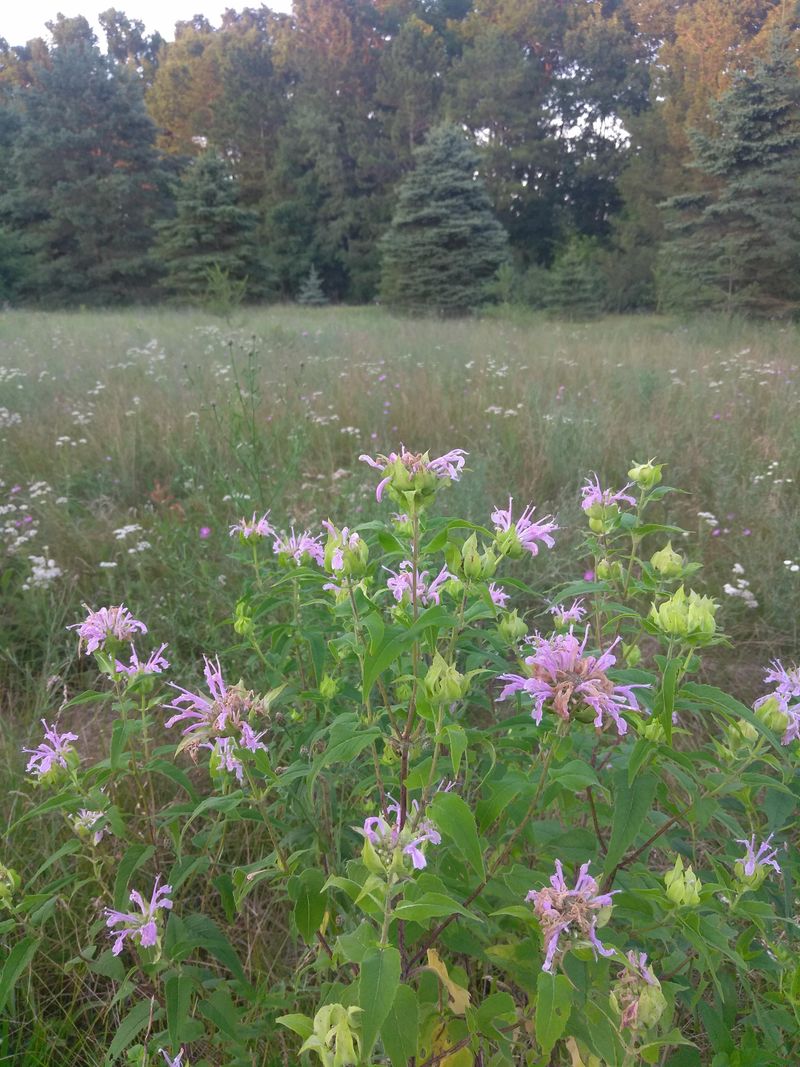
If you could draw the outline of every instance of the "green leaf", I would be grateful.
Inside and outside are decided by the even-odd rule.
[[[289,1029],[298,1035],[305,1041],[313,1034],[313,1025],[312,1021],[308,1016],[297,1013],[281,1016],[276,1019],[276,1023]]]
[[[440,831],[451,839],[476,873],[483,879],[485,875],[483,856],[477,831],[475,817],[471,809],[461,797],[454,793],[439,792],[434,798],[429,810],[432,820]]]
[[[134,1039],[149,1023],[151,1016],[151,1010],[158,1012],[159,1008],[154,1008],[150,998],[145,998],[137,1001],[131,1010],[122,1022],[108,1050],[105,1063],[112,1064],[126,1048],[131,1044]]]
[[[381,1040],[393,1067],[405,1067],[417,1053],[419,1018],[419,1012],[416,992],[408,986],[400,984],[397,989],[391,1008],[380,1029]]]
[[[135,870],[150,859],[154,852],[153,845],[134,844],[129,846],[118,867],[115,880],[113,897],[115,910],[123,910],[128,898],[127,891],[130,878]]]
[[[243,967],[234,949],[227,938],[217,926],[211,918],[198,913],[193,913],[183,919],[183,924],[193,946],[202,948],[221,963],[244,984],[248,984]]]
[[[676,688],[678,676],[681,668],[681,661],[676,659],[669,662],[664,673],[662,687],[657,699],[656,712],[660,716],[666,739],[667,744],[671,744],[672,732],[672,718],[675,706]]]
[[[379,1032],[391,1009],[396,997],[400,980],[401,960],[399,951],[392,947],[378,947],[366,955],[360,967],[358,1002],[363,1014],[360,1016],[362,1036],[362,1057],[368,1061]]]
[[[441,893],[427,892],[416,900],[402,902],[393,910],[393,917],[397,919],[409,920],[421,923],[431,918],[446,917],[455,914],[477,921],[477,917],[462,907],[458,902],[446,895]]]
[[[537,993],[535,1023],[535,1032],[537,1041],[540,1045],[543,1057],[549,1056],[556,1042],[564,1032],[572,1007],[570,981],[563,975],[553,975],[541,970],[537,982]]]
[[[290,880],[289,891],[290,897],[295,900],[294,919],[298,930],[307,944],[312,943],[325,915],[327,899],[323,891],[326,879],[322,870],[308,867],[298,878]]]
[[[40,943],[40,938],[25,937],[14,945],[4,963],[0,978],[0,1013],[4,1010],[8,999],[12,992],[20,976],[29,965]]]
[[[549,773],[549,779],[560,784],[565,789],[571,792],[577,793],[591,786],[599,786],[600,783],[594,770],[590,765],[580,759],[573,759],[558,767],[551,769]]]
[[[657,777],[650,773],[641,773],[629,786],[627,768],[621,767],[614,776],[614,810],[611,835],[605,860],[604,872],[609,874],[619,862],[640,831],[650,811],[655,794],[657,783]]]
[[[396,630],[385,637],[381,645],[376,652],[365,657],[363,683],[363,697],[365,701],[380,674],[421,636],[428,627],[441,627],[455,622],[447,610],[441,606],[433,606],[422,612],[415,623],[398,633]]]
[[[462,757],[467,748],[468,742],[466,733],[462,727],[457,725],[450,725],[446,727],[447,740],[446,742],[450,752],[450,756],[454,777],[458,777]]]
[[[188,977],[181,975],[173,975],[165,981],[165,999],[169,1037],[173,1049],[177,1049],[184,1039],[183,1031],[185,1024],[189,1017],[191,998],[191,981]]]

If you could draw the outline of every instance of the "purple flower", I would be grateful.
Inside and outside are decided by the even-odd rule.
[[[99,844],[107,830],[105,825],[96,830],[93,829],[98,823],[105,818],[105,812],[99,811],[93,811],[85,809],[79,809],[76,815],[72,816],[70,820],[75,830],[79,835],[92,833],[92,842],[95,846]]]
[[[425,869],[427,862],[421,847],[426,843],[441,844],[441,837],[436,827],[430,819],[420,816],[418,801],[413,801],[411,810],[403,828],[400,827],[401,808],[393,799],[382,814],[366,818],[361,832],[387,861],[391,861],[391,855],[399,845],[403,854],[409,856],[415,870]],[[390,821],[390,816],[394,816],[394,822]]]
[[[775,692],[758,699],[753,706],[756,711],[771,700],[777,702],[777,710],[785,719],[784,733],[782,739],[782,744],[787,745],[800,738],[800,703],[790,703],[800,698],[800,667],[794,667],[787,670],[779,660],[773,660],[765,676],[765,684],[776,684]]]
[[[78,739],[78,735],[67,732],[62,734],[58,733],[55,724],[48,725],[45,719],[41,720],[45,730],[45,740],[35,749],[23,748],[23,752],[28,753],[31,757],[26,767],[26,772],[33,772],[40,780],[57,766],[68,769],[67,755],[76,751],[70,742]]]
[[[129,894],[131,902],[137,905],[142,914],[126,913],[108,908],[104,909],[106,917],[106,924],[109,929],[122,924],[122,929],[112,932],[115,939],[111,954],[116,956],[121,953],[125,939],[129,937],[138,942],[141,947],[148,948],[157,944],[158,936],[156,913],[159,909],[171,909],[173,905],[169,896],[173,889],[168,885],[160,885],[160,874],[156,878],[149,903],[145,903],[139,892],[134,890]]]
[[[498,533],[508,533],[513,530],[519,549],[527,551],[533,556],[538,555],[540,541],[550,548],[554,547],[555,542],[551,534],[560,528],[556,524],[549,515],[540,522],[534,523],[531,518],[535,508],[532,504],[527,507],[515,523],[512,517],[513,498],[510,497],[507,510],[496,508],[490,516]]]
[[[376,491],[376,498],[380,503],[385,489],[399,468],[403,468],[405,473],[404,481],[408,481],[408,485],[402,485],[402,489],[412,489],[411,480],[414,475],[430,472],[438,478],[458,481],[465,464],[467,453],[461,449],[454,449],[444,455],[431,460],[427,453],[411,453],[402,444],[400,452],[393,452],[373,458],[365,454],[359,455],[359,460],[382,472],[384,476],[378,485]]]
[[[640,709],[633,690],[644,685],[615,685],[604,673],[617,661],[612,651],[619,639],[601,656],[584,655],[589,633],[588,626],[582,643],[571,632],[547,639],[539,635],[532,639],[534,651],[524,659],[531,673],[526,677],[510,673],[499,676],[507,684],[498,698],[502,701],[517,691],[527,692],[533,699],[532,717],[537,724],[541,723],[545,703],[552,700],[554,712],[564,720],[569,720],[576,706],[589,706],[596,714],[594,725],[602,728],[604,715],[613,720],[620,735],[626,734],[628,726],[619,712]]]
[[[214,662],[204,655],[204,674],[210,695],[194,693],[170,682],[179,694],[166,707],[177,712],[165,724],[168,729],[179,722],[188,723],[183,730],[185,745],[192,753],[201,747],[212,748],[226,766],[235,758],[229,746],[216,746],[217,740],[235,738],[240,746],[253,752],[267,747],[261,742],[262,733],[256,734],[247,720],[249,716],[263,709],[254,693],[245,690],[241,683],[228,687],[224,681],[218,658]]]
[[[163,1048],[159,1048],[159,1053],[164,1057],[165,1063],[165,1067],[183,1067],[184,1048],[180,1049],[176,1057],[172,1058]]]
[[[631,487],[633,483],[628,483],[619,491],[615,493],[609,489],[603,490],[600,485],[598,477],[595,473],[593,483],[590,477],[582,488],[581,492],[583,497],[581,505],[584,511],[588,511],[593,507],[597,506],[604,508],[616,505],[623,501],[635,506],[636,499],[625,491]]]
[[[494,605],[502,609],[506,607],[510,597],[502,587],[493,582],[488,585],[489,594]]]
[[[234,775],[239,782],[243,782],[244,766],[234,753],[234,740],[231,736],[217,738],[212,742],[204,742],[198,747],[210,749],[212,753],[211,760],[211,766],[214,771],[224,770]]]
[[[335,573],[344,570],[344,550],[356,551],[359,546],[361,539],[359,534],[348,527],[343,527],[340,531],[328,520],[324,520],[322,524],[325,528],[329,537],[329,545],[332,541],[335,546],[331,555],[330,569]]]
[[[534,904],[534,912],[541,926],[545,951],[545,960],[541,970],[551,972],[561,935],[569,932],[573,937],[590,942],[596,958],[598,954],[608,957],[614,955],[614,950],[605,948],[596,936],[596,928],[599,910],[612,907],[612,893],[600,894],[597,881],[588,874],[589,863],[584,863],[580,868],[574,889],[569,890],[564,879],[561,861],[555,860],[555,874],[550,877],[550,886],[539,890],[530,890],[525,901]]]
[[[268,521],[270,512],[268,511],[259,519],[254,511],[251,521],[243,518],[229,528],[230,537],[239,534],[242,540],[247,540],[253,538],[277,537],[275,530]]]
[[[387,586],[398,603],[404,602],[408,603],[413,601],[416,585],[416,595],[417,603],[427,606],[431,603],[440,605],[441,589],[445,582],[454,578],[444,565],[437,576],[429,584],[427,580],[429,571],[418,572],[415,577],[412,561],[404,560],[400,565],[397,573],[385,567],[384,568],[391,576],[387,581]]]
[[[621,1016],[620,1024],[622,1028],[635,1029],[638,1023],[643,990],[648,986],[660,990],[660,985],[648,963],[646,953],[629,950],[626,955],[627,966],[618,973],[617,981],[613,991]]]
[[[105,649],[106,643],[109,639],[119,642],[126,642],[132,639],[136,631],[147,633],[147,628],[144,623],[133,618],[129,610],[122,605],[106,607],[90,613],[82,623],[72,625],[66,628],[78,630],[80,645],[85,645],[85,654],[91,654],[99,649]]]
[[[581,598],[573,601],[572,605],[568,609],[561,605],[554,605],[550,610],[558,627],[566,628],[573,624],[577,624],[583,621],[586,616],[587,612],[584,606],[584,600]]]
[[[312,535],[309,530],[305,530],[298,536],[292,528],[290,535],[276,536],[273,545],[273,550],[276,555],[289,557],[293,558],[299,567],[308,557],[320,566],[324,564],[324,550],[320,541],[320,535]]]
[[[211,534],[211,528],[208,526],[200,526],[198,533],[200,539],[208,539]]]
[[[774,835],[770,834],[768,838],[760,844],[756,851],[754,834],[748,840],[736,839],[737,843],[744,845],[747,852],[741,861],[744,874],[747,878],[751,878],[765,867],[770,866],[779,874],[781,869],[776,859],[777,850],[771,848],[771,842]]]
[[[115,668],[118,673],[123,673],[131,676],[141,674],[145,675],[158,674],[169,668],[170,664],[163,655],[163,651],[167,646],[165,642],[143,662],[140,660],[133,644],[131,644],[131,658],[127,665],[118,660],[115,661]]]

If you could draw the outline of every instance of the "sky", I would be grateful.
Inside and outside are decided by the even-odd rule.
[[[213,0],[115,0],[0,0],[0,36],[13,45],[22,44],[34,37],[47,36],[45,23],[54,19],[58,11],[69,17],[82,14],[98,29],[97,14],[112,7],[123,11],[131,19],[140,19],[150,33],[157,30],[167,39],[172,39],[175,22],[189,19],[197,13],[204,13],[213,24],[218,24],[221,12],[227,7],[240,8],[246,6],[259,7],[258,1]],[[273,0],[267,5],[274,11],[289,11],[291,6],[290,0]]]

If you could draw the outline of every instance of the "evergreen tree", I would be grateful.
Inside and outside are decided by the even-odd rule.
[[[603,311],[604,299],[604,281],[595,245],[585,238],[573,238],[556,258],[547,276],[544,302],[547,309],[556,316],[579,320],[586,320],[597,317]]]
[[[693,134],[694,165],[713,185],[708,191],[675,196],[665,204],[672,239],[664,246],[661,282],[662,302],[738,308],[764,313],[786,312],[800,305],[800,204],[797,193],[800,182],[800,83],[793,54],[786,37],[775,36],[768,58],[756,62],[752,73],[741,72],[714,106],[716,132]]]
[[[250,296],[264,294],[265,281],[259,255],[257,237],[258,215],[240,206],[238,186],[227,163],[209,151],[189,165],[175,191],[176,217],[161,223],[156,251],[165,268],[163,287],[176,298],[203,302],[208,292],[210,272],[223,275],[231,282],[246,282]]]
[[[61,20],[50,26],[55,41],[46,65],[34,65],[32,83],[14,90],[11,104],[18,124],[9,166],[10,180],[0,201],[0,221],[25,251],[26,270],[22,296],[51,304],[85,303],[104,304],[143,297],[151,291],[156,269],[149,255],[153,222],[166,204],[166,173],[154,148],[155,128],[145,112],[139,78],[113,66],[98,50],[85,19]]]
[[[314,265],[312,265],[309,272],[298,293],[297,298],[297,303],[306,306],[320,307],[326,305],[328,301],[323,289],[320,277]]]
[[[445,124],[434,129],[415,154],[416,167],[399,185],[396,208],[390,229],[382,241],[383,250],[381,293],[388,306],[406,310],[429,309],[449,313],[462,313],[488,299],[498,269],[508,256],[506,233],[493,214],[490,201],[482,182],[476,175],[478,156],[460,129]]]

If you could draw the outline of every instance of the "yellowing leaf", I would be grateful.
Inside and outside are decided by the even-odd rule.
[[[447,968],[445,964],[434,949],[427,949],[427,967],[435,972],[448,992],[449,997],[448,1006],[455,1015],[464,1015],[470,1002],[470,994],[468,990],[454,982],[449,976]],[[452,1067],[461,1067],[460,1061],[453,1061]]]

